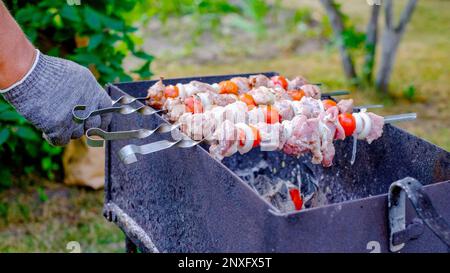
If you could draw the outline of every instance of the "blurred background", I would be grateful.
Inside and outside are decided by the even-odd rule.
[[[357,104],[382,103],[386,107],[376,111],[382,114],[417,112],[420,119],[414,122],[402,123],[401,127],[445,149],[450,150],[450,113],[448,109],[450,94],[450,12],[450,0],[396,0],[393,6],[392,18],[386,18],[385,6],[394,1],[338,0],[334,1],[298,0],[174,0],[170,1],[86,0],[55,1],[51,0],[7,0],[4,1],[31,41],[46,54],[68,58],[88,67],[101,83],[124,81],[220,74],[276,71],[288,77],[303,75],[312,82],[321,82],[325,90],[342,89],[350,90]],[[102,188],[103,176],[102,150],[90,151],[82,141],[73,142],[65,148],[49,146],[42,138],[40,134],[0,97],[0,252],[70,252],[66,247],[69,241],[78,241],[83,252],[124,252],[124,236],[116,226],[106,221],[102,216],[103,194]]]

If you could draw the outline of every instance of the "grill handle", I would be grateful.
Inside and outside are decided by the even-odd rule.
[[[396,252],[402,249],[407,241],[419,237],[423,232],[423,223],[425,223],[441,241],[450,247],[450,226],[440,214],[435,210],[429,197],[424,191],[421,183],[415,179],[407,176],[406,178],[392,183],[389,189],[388,199],[389,221],[390,236],[389,241],[391,252]],[[410,200],[416,212],[420,219],[414,219],[411,225],[406,226],[406,196]]]

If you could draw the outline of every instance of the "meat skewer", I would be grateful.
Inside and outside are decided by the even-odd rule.
[[[285,99],[300,100],[301,97],[306,96],[312,97],[317,99],[321,97],[321,91],[317,85],[308,84],[303,78],[298,77],[290,81],[282,76],[276,76],[269,78],[264,75],[255,75],[248,78],[240,77],[236,77],[219,83],[209,84],[197,81],[192,81],[188,84],[164,85],[162,79],[148,89],[148,96],[147,104],[157,109],[162,109],[167,100],[179,99],[184,100],[194,95],[199,95],[205,107],[211,104],[222,106],[236,101],[239,99],[248,102],[250,101],[255,104],[272,104],[277,99]],[[326,94],[326,96],[348,94],[348,91],[338,91],[331,94]]]
[[[73,120],[78,123],[83,123],[87,119],[93,116],[99,115],[107,113],[118,113],[126,115],[131,114],[136,112],[145,115],[151,115],[162,112],[170,111],[174,107],[169,104],[173,100],[168,100],[168,105],[167,109],[155,109],[149,106],[142,106],[135,108],[127,104],[130,104],[137,100],[142,100],[149,99],[146,97],[141,97],[135,98],[128,95],[124,95],[115,100],[112,100],[113,105],[117,103],[122,103],[125,105],[119,106],[114,106],[106,108],[96,110],[89,113],[85,116],[81,116],[76,112],[86,110],[86,105],[77,105],[72,109]],[[335,91],[323,95],[326,97],[349,94],[347,91]],[[193,112],[195,108],[195,101],[192,97],[188,102],[194,105],[191,108]],[[223,103],[221,104],[227,105],[227,103]],[[176,106],[181,104],[175,104]],[[228,101],[231,102],[236,102],[234,101]],[[184,107],[181,109],[185,109]]]
[[[140,139],[148,137],[154,133],[167,133],[172,131],[180,127],[180,123],[172,124],[160,124],[157,128],[153,129],[144,129],[144,128],[136,130],[116,132],[107,132],[102,130],[98,128],[92,128],[86,131],[87,143],[88,145],[94,147],[102,147],[105,140],[113,140],[136,139]],[[351,109],[352,101],[343,100],[345,107],[340,107],[341,110],[349,111]],[[365,106],[358,106],[352,108],[356,109],[372,107],[380,107],[377,105],[372,106],[369,105]],[[268,121],[264,117],[261,121]],[[337,104],[333,101],[334,105],[339,105],[339,103]],[[323,106],[326,108],[329,106]],[[256,120],[256,123],[260,122]],[[214,109],[217,110],[218,108]],[[325,102],[326,105],[326,99]]]
[[[175,146],[183,148],[191,148],[206,140],[206,138],[196,141],[184,136],[183,138],[173,141],[164,140],[140,146],[132,145],[126,145],[119,151],[119,155],[123,162],[127,164],[133,163],[137,161],[136,154],[138,153],[144,155],[160,151]],[[221,130],[221,132],[214,133],[217,142],[215,147],[210,146],[210,152],[218,151],[223,153],[222,157],[226,155],[231,155],[236,152],[234,144],[238,142],[242,142],[242,138],[239,139],[237,130],[229,129],[232,128],[232,123],[226,121],[221,125],[227,130]],[[308,143],[308,140],[311,140],[311,136],[301,134],[297,136],[307,141],[303,142],[313,147],[301,147],[297,150],[289,150],[289,145],[287,152],[285,147],[283,147],[283,151],[293,155],[298,155],[303,154],[312,148],[316,150],[313,155],[313,160],[322,147],[321,145]],[[390,116],[386,117],[385,123],[389,123],[410,120],[414,119],[415,113]],[[308,119],[300,118],[299,122],[294,130],[298,128],[301,130],[315,128],[310,123],[314,125],[316,121],[312,121],[308,122]],[[250,149],[254,147],[259,146],[263,138],[256,133],[252,140],[253,142]],[[383,119],[383,117],[377,116],[376,121],[375,130],[379,130],[379,121]],[[333,160],[326,156],[325,166],[330,166],[328,165]],[[318,136],[317,131],[312,130],[314,136]],[[313,163],[320,163],[317,157]],[[227,137],[233,137],[236,139],[227,139]],[[364,128],[357,128],[360,130],[364,130]],[[354,131],[357,130],[355,125]],[[328,144],[332,144],[332,142],[328,142]],[[376,133],[379,134],[381,137],[381,133]]]

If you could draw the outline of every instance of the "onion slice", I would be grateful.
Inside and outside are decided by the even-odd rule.
[[[355,132],[358,134],[362,132],[363,128],[363,121],[359,114],[360,113],[354,113],[352,114],[355,119],[356,129],[355,127]]]
[[[177,89],[178,88],[179,93],[178,97],[182,99],[186,98],[186,92],[183,84],[179,83],[177,84],[176,85]]]
[[[372,124],[370,117],[364,112],[361,112],[359,113],[364,122],[364,127],[362,131],[358,136],[358,139],[364,139],[367,137],[371,130]]]
[[[356,160],[357,144],[357,135],[356,130],[353,134],[353,141],[352,152],[350,164],[352,165],[354,164]]]
[[[209,109],[211,106],[211,101],[209,97],[209,94],[207,93],[197,93],[196,95],[199,97],[202,103],[203,109]]]

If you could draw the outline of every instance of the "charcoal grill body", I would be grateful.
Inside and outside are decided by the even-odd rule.
[[[141,251],[180,252],[389,252],[387,194],[390,183],[407,176],[414,177],[425,185],[424,190],[430,196],[437,211],[449,222],[450,218],[450,154],[444,150],[393,126],[387,125],[382,137],[370,145],[361,142],[358,147],[357,161],[354,166],[350,166],[351,140],[340,142],[336,144],[337,154],[333,167],[325,169],[319,166],[313,166],[313,171],[321,177],[320,186],[329,189],[327,205],[289,214],[277,215],[275,208],[256,194],[234,171],[264,160],[278,170],[278,176],[289,177],[290,166],[300,161],[309,162],[308,158],[293,158],[277,152],[266,153],[255,150],[245,155],[236,155],[221,162],[214,160],[207,152],[207,147],[197,147],[189,149],[172,148],[158,153],[138,157],[138,163],[126,165],[119,160],[118,151],[127,144],[140,145],[163,139],[169,139],[169,135],[154,135],[144,140],[112,141],[106,144],[105,217],[119,226],[127,236],[127,245],[130,251],[135,244]],[[128,130],[138,128],[153,128],[165,121],[159,116],[142,116],[137,115],[115,115],[109,129],[113,131]],[[427,227],[417,239],[407,242],[401,252],[447,252],[447,247]],[[153,81],[109,85],[107,89],[113,99],[126,93],[133,96],[143,96]],[[194,79],[211,83],[229,79],[232,75],[168,80],[167,83],[188,82]],[[408,223],[418,216],[408,202],[406,213]]]

